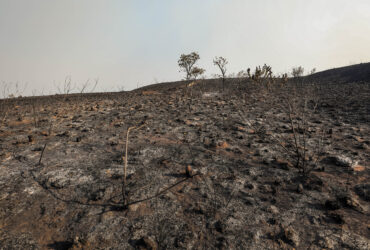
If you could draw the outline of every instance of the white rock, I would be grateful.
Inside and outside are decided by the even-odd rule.
[[[335,156],[335,163],[340,166],[346,167],[350,167],[354,166],[358,164],[358,161],[356,161],[348,157],[344,156]]]

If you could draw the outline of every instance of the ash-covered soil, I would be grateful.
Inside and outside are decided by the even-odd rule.
[[[1,102],[2,121],[0,131],[0,249],[275,249],[370,249],[370,243],[370,148],[370,83],[334,84],[289,83],[285,86],[265,88],[246,81],[235,79],[224,88],[216,81],[201,81],[188,88],[188,83],[162,84],[130,92],[9,99]],[[128,127],[136,127],[129,132],[127,163],[127,182],[123,189],[126,136]],[[296,145],[306,159],[297,164]],[[191,176],[185,174],[188,167],[192,168]],[[302,162],[306,164],[303,173]],[[295,135],[299,141],[294,143]]]

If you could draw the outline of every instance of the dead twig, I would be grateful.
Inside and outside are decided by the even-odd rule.
[[[40,157],[37,165],[40,166],[41,164],[41,163],[43,156],[45,150],[47,145],[47,141],[44,145],[43,149],[42,149]]]
[[[44,152],[48,143],[48,141],[46,141],[41,152],[41,153],[37,166],[40,166],[41,164],[42,159],[44,154]],[[51,122],[48,133],[50,137],[50,135],[52,130],[53,123]]]
[[[142,125],[138,127],[134,126],[128,128],[126,134],[126,140],[125,151],[125,155],[123,156],[122,157],[124,161],[124,173],[123,178],[122,193],[124,204],[125,205],[127,204],[128,200],[127,198],[128,194],[126,194],[126,187],[127,183],[126,182],[127,174],[128,156],[128,148],[129,138],[129,134],[131,130],[138,130],[142,128],[145,124],[144,122]]]
[[[160,196],[161,195],[165,193],[182,183],[192,178],[185,178],[181,180],[162,190],[157,192],[155,195],[139,200],[128,203],[125,205],[127,206],[143,202],[147,201]],[[202,175],[199,173],[195,174],[191,177],[194,177],[198,175]]]

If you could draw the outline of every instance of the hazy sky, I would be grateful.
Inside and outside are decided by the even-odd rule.
[[[212,63],[213,56],[225,56],[229,61],[228,73],[235,73],[243,69],[265,63],[272,65],[274,71],[279,73],[290,70],[292,66],[301,65],[307,70],[315,67],[319,70],[357,63],[370,61],[370,0],[364,0],[236,0],[126,0],[0,0],[0,79],[3,83],[18,82],[22,84],[27,83],[26,95],[35,90],[39,93],[49,94],[55,92],[56,86],[62,84],[66,76],[71,76],[73,83],[82,83],[89,79],[99,78],[98,91],[113,91],[123,87],[128,90],[156,82],[178,80],[184,77],[176,65],[180,54],[196,51],[200,54],[199,66],[205,67],[207,77],[218,72]]]

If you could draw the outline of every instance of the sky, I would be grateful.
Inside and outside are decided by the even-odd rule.
[[[62,87],[66,78],[70,78],[76,93],[87,80],[99,79],[96,91],[107,91],[130,90],[158,82],[182,80],[184,76],[177,64],[180,55],[196,51],[201,56],[198,65],[206,70],[206,77],[211,77],[218,72],[212,61],[215,56],[224,56],[229,62],[226,73],[234,73],[266,63],[270,65],[275,73],[289,72],[292,67],[301,65],[308,71],[314,68],[321,70],[370,61],[370,0],[257,0],[163,0],[159,1],[143,0],[0,0],[0,91],[5,85],[14,90],[16,82],[23,95],[55,94]]]

